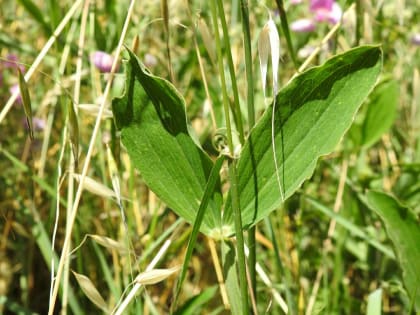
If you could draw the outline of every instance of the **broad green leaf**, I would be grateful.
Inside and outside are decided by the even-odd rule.
[[[393,80],[386,81],[376,86],[370,97],[371,100],[368,104],[367,112],[362,127],[362,146],[369,147],[381,138],[382,134],[386,132],[392,125],[396,117],[398,101],[399,99],[399,87],[397,81]]]
[[[370,190],[367,194],[367,202],[370,208],[377,213],[383,222],[387,233],[393,244],[399,264],[403,272],[403,280],[408,293],[418,312],[420,309],[420,245],[420,225],[414,213],[408,208],[401,205],[392,197],[384,193]]]
[[[213,164],[209,157],[195,142],[189,134],[185,109],[185,103],[182,97],[170,83],[163,79],[152,75],[148,72],[133,53],[129,52],[130,57],[126,65],[126,90],[124,96],[113,100],[112,105],[117,128],[121,130],[121,140],[126,148],[133,163],[140,172],[145,182],[159,197],[165,203],[189,223],[193,223],[200,205]],[[205,214],[200,230],[207,234],[216,227],[220,227],[222,198],[219,177],[215,189],[210,198],[208,208]]]
[[[225,282],[226,291],[230,305],[231,314],[241,314],[243,309],[243,300],[242,300],[238,274],[237,270],[236,259],[236,253],[234,245],[229,241],[222,241],[221,243],[223,274]]]
[[[374,46],[363,46],[334,57],[321,66],[313,68],[299,75],[283,88],[277,96],[274,126],[276,154],[280,182],[285,198],[290,197],[313,172],[318,158],[333,151],[351,124],[360,105],[373,88],[382,67],[382,57],[381,48]],[[273,155],[271,131],[272,105],[266,111],[252,131],[243,149],[238,163],[239,185],[242,218],[244,227],[252,226],[280,206],[282,202]],[[223,225],[233,226],[233,213],[229,197],[224,212]]]

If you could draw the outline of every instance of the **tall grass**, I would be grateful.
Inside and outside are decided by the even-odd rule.
[[[291,21],[311,15],[307,1],[295,6],[289,1],[263,2],[247,1],[66,1],[6,1],[0,8],[0,160],[0,207],[2,234],[0,242],[0,314],[89,314],[102,312],[116,314],[250,314],[415,314],[416,301],[403,275],[394,239],[364,193],[368,189],[375,189],[392,195],[414,213],[418,222],[420,198],[419,75],[420,59],[417,45],[412,36],[420,31],[416,23],[420,19],[415,1],[339,2],[345,13],[343,20],[335,24],[318,23],[314,32],[300,33],[290,30]],[[320,158],[312,176],[275,210],[249,229],[242,221],[239,157],[250,133],[274,98],[274,82],[268,79],[267,92],[262,89],[258,48],[259,34],[271,16],[278,27],[281,49],[280,68],[277,75],[279,90],[305,70],[321,64],[335,55],[362,44],[380,44],[385,57],[379,85],[361,107],[352,125],[333,153]],[[187,117],[196,141],[215,163],[213,171],[220,177],[210,177],[191,226],[174,213],[149,187],[122,143],[112,113],[111,102],[124,93],[128,50],[138,56],[150,72],[171,82],[185,100]],[[213,238],[199,232],[208,200],[218,184],[233,207],[234,230]],[[95,51],[103,51],[113,56],[106,71],[93,58]],[[20,104],[21,91],[27,88],[31,100]],[[23,73],[20,89],[10,90],[19,80],[18,69]]]

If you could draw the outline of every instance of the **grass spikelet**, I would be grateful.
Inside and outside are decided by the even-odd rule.
[[[106,313],[109,313],[108,307],[104,299],[96,288],[92,282],[87,276],[77,273],[74,271],[72,271],[80,287],[85,294],[89,299],[91,301],[98,307]]]
[[[90,192],[96,195],[107,198],[116,199],[117,199],[117,195],[114,191],[103,184],[95,180],[90,177],[86,176],[84,180],[84,188]],[[79,174],[73,174],[74,178],[79,182],[80,182],[81,175]]]
[[[272,69],[273,91],[274,97],[277,93],[278,87],[278,68],[280,57],[280,40],[276,25],[275,24],[271,17],[270,17],[268,21],[264,26],[259,36],[258,43],[258,49],[263,92],[265,98],[267,94],[266,91],[266,83],[268,63],[269,55],[271,54]]]
[[[164,280],[173,274],[179,271],[180,267],[181,266],[177,266],[167,269],[152,269],[152,270],[141,273],[135,278],[135,282],[136,282],[143,285],[148,285],[155,284]]]

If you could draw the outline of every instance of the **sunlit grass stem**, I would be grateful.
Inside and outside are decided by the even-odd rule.
[[[241,215],[239,199],[237,174],[236,165],[236,160],[233,158],[229,166],[229,178],[231,186],[232,205],[235,219],[235,232],[237,240],[236,246],[238,270],[239,270],[239,284],[240,286],[243,314],[247,314],[249,310],[248,295],[248,291],[246,277],[246,267]],[[214,31],[218,60],[218,69],[221,80],[223,100],[223,105],[226,123],[228,148],[231,156],[234,157],[234,150],[232,136],[232,132],[230,120],[229,105],[229,101],[227,93],[226,81],[224,71],[222,50],[218,26],[217,9],[214,1],[210,1],[210,5]],[[219,12],[220,16],[224,14],[224,12]]]
[[[254,89],[254,85],[252,61],[252,54],[250,30],[249,19],[248,0],[240,0],[241,12],[242,29],[244,38],[243,41],[244,47],[245,65],[247,88],[247,104],[248,122],[249,130],[251,130],[255,123]],[[254,225],[248,232],[248,245],[249,249],[248,264],[254,298],[256,305],[257,303],[256,273],[255,269],[256,263],[256,228]]]
[[[298,64],[295,51],[293,46],[292,39],[291,39],[289,26],[283,0],[276,0],[277,7],[278,7],[281,24],[282,30],[287,42],[288,52],[296,69],[298,68]]]
[[[102,117],[105,107],[107,97],[110,92],[113,76],[111,76],[105,88],[103,100],[99,110],[89,145],[89,148],[87,152],[79,184],[75,197],[70,220],[65,236],[62,253],[67,253],[70,247],[70,243],[72,231],[76,218],[77,212],[83,189],[84,180],[86,176],[94,149],[98,132],[101,124]],[[52,292],[52,295],[50,301],[48,314],[52,315],[54,311],[58,289],[63,271],[65,262],[68,257],[61,255],[58,267],[56,278]],[[119,55],[122,49],[122,45],[127,31],[130,19],[134,6],[135,1],[131,1],[130,5],[127,12],[127,15],[116,52],[117,57]],[[118,59],[116,58],[113,63],[111,73],[115,73],[116,68],[117,70]]]
[[[242,146],[245,140],[244,131],[241,112],[239,99],[239,95],[237,83],[233,61],[231,51],[232,51],[230,41],[229,33],[225,18],[224,11],[223,1],[219,0],[217,2],[218,6],[219,16],[223,32],[223,36],[224,44],[226,51],[226,56],[228,64],[229,73],[231,80],[233,95],[233,109],[236,126],[238,130],[240,142]]]

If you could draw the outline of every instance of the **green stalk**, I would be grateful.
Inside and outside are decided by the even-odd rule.
[[[251,130],[255,123],[255,116],[254,95],[253,90],[254,84],[253,80],[252,57],[250,30],[249,21],[248,0],[240,0],[241,6],[242,27],[244,39],[244,44],[245,66],[247,86],[247,100],[248,118],[249,130]],[[254,225],[248,232],[248,240],[249,254],[248,258],[249,270],[251,281],[252,291],[254,296],[255,304],[257,304],[256,283],[256,237],[256,228]]]
[[[241,6],[242,26],[244,37],[244,46],[245,62],[245,66],[247,86],[247,100],[248,116],[249,130],[253,127],[255,123],[255,112],[253,87],[254,85],[253,79],[252,58],[251,42],[250,33],[249,19],[248,2],[247,0],[241,0]]]
[[[227,52],[226,56],[227,58],[232,87],[234,100],[233,112],[235,113],[235,123],[237,127],[239,134],[239,138],[242,145],[245,141],[244,132],[242,118],[240,107],[239,99],[239,95],[234,68],[233,61],[231,53],[231,48],[228,30],[224,13],[223,1],[219,0],[217,2],[218,6],[219,16],[221,22],[223,33],[223,38],[225,47]]]
[[[244,241],[243,237],[241,213],[239,199],[236,164],[235,159],[232,159],[229,169],[229,176],[231,184],[232,208],[233,206],[235,217],[235,231],[237,239],[237,245],[236,249],[238,258],[237,260],[239,275],[239,282],[241,294],[242,306],[242,314],[248,314],[249,310],[248,295],[246,276],[246,267],[244,248]],[[225,116],[227,132],[227,139],[229,151],[231,156],[234,157],[234,150],[232,138],[232,132],[230,123],[229,104],[226,85],[226,81],[224,72],[222,51],[220,37],[218,27],[217,10],[215,1],[210,1],[211,14],[214,28],[215,41],[217,50],[218,60],[218,69],[220,74],[223,99],[223,104]],[[221,17],[225,12],[220,12]]]
[[[355,2],[356,6],[356,25],[355,44],[356,46],[359,45],[361,39],[363,18],[362,4],[360,0],[356,0]]]
[[[249,314],[248,290],[247,286],[246,271],[246,262],[244,248],[244,240],[242,226],[241,212],[240,207],[238,185],[236,164],[236,160],[233,159],[230,166],[229,171],[229,175],[231,183],[231,189],[232,205],[234,212],[234,220],[236,239],[236,249],[238,258],[237,263],[238,263],[239,281],[241,293],[242,303],[242,314]]]
[[[229,102],[227,92],[226,84],[226,80],[224,72],[223,59],[220,37],[218,27],[217,10],[214,1],[210,1],[211,12],[214,29],[217,54],[218,69],[219,71],[221,82],[223,101],[227,133],[227,139],[229,151],[233,155],[234,150],[232,138],[232,134],[230,118],[229,107]]]
[[[283,0],[276,0],[276,2],[279,12],[283,34],[285,35],[286,40],[289,53],[293,62],[295,68],[298,69],[298,64],[292,42],[289,29],[286,12],[285,12]]]
[[[291,290],[292,285],[293,287],[293,278],[291,272],[283,263],[280,254],[281,251],[286,252],[284,248],[279,248],[278,238],[276,237],[271,219],[267,216],[264,220],[267,227],[269,233],[269,237],[273,245],[273,255],[276,262],[276,265],[279,271],[280,276],[282,276],[281,282],[284,287],[288,308],[289,313],[287,314],[293,315],[297,314],[296,307],[297,304],[293,297]],[[284,243],[284,240],[280,240],[280,243]],[[280,218],[284,215],[279,215]]]

